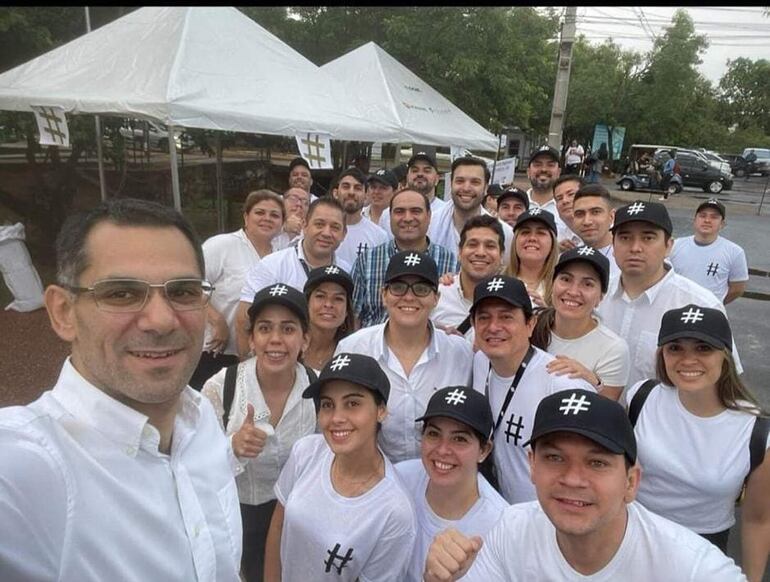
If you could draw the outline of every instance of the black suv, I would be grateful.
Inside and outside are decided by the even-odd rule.
[[[696,152],[688,150],[677,150],[676,160],[681,169],[681,176],[684,186],[698,187],[711,194],[718,194],[723,190],[730,190],[734,184],[732,174],[723,172],[709,163],[706,159]],[[667,157],[667,150],[660,149],[655,152],[654,157],[656,161]]]

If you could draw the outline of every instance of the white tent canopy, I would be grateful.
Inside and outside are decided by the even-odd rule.
[[[59,106],[69,113],[109,114],[152,119],[174,126],[285,135],[313,132],[327,133],[336,139],[367,141],[398,141],[400,135],[395,126],[380,119],[373,110],[347,95],[345,89],[308,60],[233,7],[144,7],[0,75],[0,109],[31,112],[30,105]]]
[[[449,146],[454,145],[494,152],[498,146],[498,139],[372,41],[320,67],[341,82],[350,93],[367,104],[372,112],[372,120],[384,126],[396,125],[400,129],[402,142]]]

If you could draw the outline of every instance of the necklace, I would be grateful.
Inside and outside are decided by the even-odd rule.
[[[381,456],[380,456],[374,471],[364,479],[360,480],[355,480],[348,478],[342,476],[339,471],[336,456],[332,464],[332,483],[339,486],[334,488],[344,490],[339,492],[349,497],[356,497],[363,494],[370,489],[369,485],[379,474],[384,464]]]

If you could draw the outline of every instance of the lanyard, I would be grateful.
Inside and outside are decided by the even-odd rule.
[[[535,352],[534,347],[530,345],[528,350],[519,367],[512,381],[501,408],[492,433],[496,432],[502,421],[525,370],[532,358]],[[489,380],[492,369],[491,362],[485,384],[485,395],[489,400]]]
[[[304,239],[300,239],[292,244],[298,259],[306,275],[309,276],[311,269],[305,259],[301,258],[299,254],[299,242]],[[333,266],[335,258],[334,254],[332,254],[332,261],[331,263]]]

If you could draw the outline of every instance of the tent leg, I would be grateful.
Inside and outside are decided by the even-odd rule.
[[[176,210],[181,212],[181,204],[180,187],[178,171],[178,167],[176,147],[176,143],[174,138],[175,134],[175,130],[174,126],[168,126],[168,140],[171,168],[171,176],[174,207]]]
[[[222,160],[223,151],[220,132],[216,133],[216,202],[218,222],[218,232],[220,233],[224,232],[226,227],[225,224],[226,220],[223,187],[223,158]]]
[[[104,168],[102,142],[102,135],[100,119],[97,114],[95,117],[96,143],[97,149],[97,158],[99,179],[101,196],[101,200],[106,202],[107,198]]]

